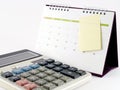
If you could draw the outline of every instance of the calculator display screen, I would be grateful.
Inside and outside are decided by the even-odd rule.
[[[40,56],[40,55],[31,51],[27,50],[21,50],[23,51],[19,51],[7,54],[3,55],[0,56],[0,67],[6,66],[9,65],[20,62],[30,59]]]

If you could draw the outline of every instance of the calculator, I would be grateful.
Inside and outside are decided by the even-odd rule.
[[[0,87],[6,88],[4,89],[7,90],[72,90],[86,83],[91,79],[91,75],[90,73],[83,70],[79,69],[76,67],[71,66],[66,63],[61,62],[57,60],[53,59],[37,53],[26,49],[25,49],[23,50],[22,50],[6,54],[0,56]]]

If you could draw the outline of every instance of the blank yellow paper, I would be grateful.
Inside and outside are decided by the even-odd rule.
[[[102,37],[101,33],[100,20],[100,15],[92,15],[88,16],[82,17],[80,19],[80,24],[79,39],[79,45],[80,51],[90,51],[101,50],[102,48],[102,42],[101,37],[102,39],[101,35]]]

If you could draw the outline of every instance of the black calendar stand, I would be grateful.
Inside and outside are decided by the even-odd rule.
[[[110,40],[108,49],[106,57],[106,59],[104,67],[103,74],[102,75],[92,74],[94,75],[102,77],[103,76],[111,70],[117,67],[118,67],[118,53],[117,49],[118,51],[117,46],[117,34],[116,21],[116,14],[114,11],[115,15],[114,13],[114,18],[112,30]]]

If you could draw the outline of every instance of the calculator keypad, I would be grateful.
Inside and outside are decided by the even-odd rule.
[[[15,82],[17,85],[22,87],[26,90],[51,90],[66,83],[71,81],[81,76],[86,74],[86,72],[81,70],[78,70],[78,69],[74,67],[70,67],[69,65],[65,64],[61,63],[63,62],[56,61],[52,59],[46,59],[48,60],[41,59],[39,60],[37,60],[33,62],[33,64],[27,66],[16,68],[15,67],[12,71],[8,71],[1,74],[1,76],[11,81],[11,82]]]

